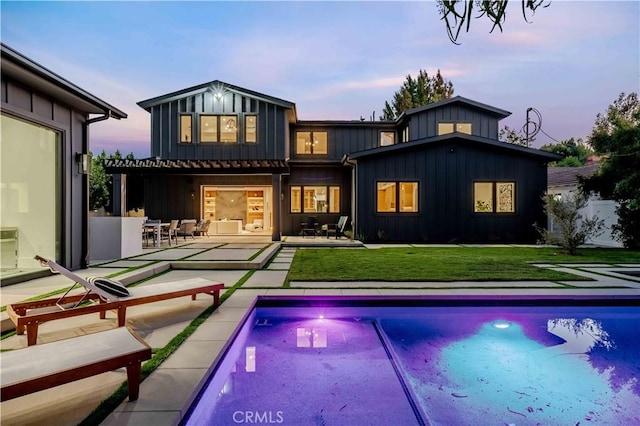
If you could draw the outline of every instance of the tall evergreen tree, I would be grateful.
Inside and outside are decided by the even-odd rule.
[[[400,89],[395,93],[391,102],[386,101],[380,120],[393,120],[399,116],[405,111],[417,107],[440,101],[452,97],[454,92],[453,83],[444,79],[438,69],[436,75],[430,77],[426,70],[419,70],[418,76],[414,79],[411,75],[407,75],[406,79]]]

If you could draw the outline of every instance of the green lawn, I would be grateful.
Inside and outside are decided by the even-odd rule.
[[[530,263],[640,263],[640,251],[633,251],[618,249],[581,249],[578,256],[569,256],[554,248],[474,248],[462,247],[440,248],[409,248],[359,249],[298,249],[293,260],[288,277],[290,281],[455,281],[467,280],[476,281],[544,280],[548,281],[567,280],[585,280],[585,278],[548,269],[531,266]]]

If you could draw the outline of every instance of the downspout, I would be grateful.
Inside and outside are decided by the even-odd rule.
[[[351,166],[352,179],[351,180],[351,206],[352,228],[352,236],[354,240],[357,235],[356,231],[357,227],[357,195],[356,191],[357,185],[357,177],[356,168],[357,162],[350,160],[347,154],[345,154],[342,159],[343,165]]]
[[[83,207],[82,218],[82,225],[81,260],[80,268],[84,269],[88,268],[89,248],[89,185],[90,173],[82,176],[82,203]],[[89,154],[89,125],[98,122],[108,120],[112,115],[111,110],[107,110],[104,115],[85,120],[83,128],[83,139],[82,154]]]

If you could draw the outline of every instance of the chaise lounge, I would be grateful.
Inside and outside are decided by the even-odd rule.
[[[141,374],[141,362],[151,358],[151,347],[125,326],[114,329],[11,351],[5,351],[0,354],[0,362],[2,381],[0,400],[5,401],[35,392],[124,367],[126,367],[127,373],[129,401],[138,399]]]
[[[127,288],[116,281],[103,278],[93,279],[85,279],[50,260],[37,256],[36,257],[43,265],[67,277],[87,290],[84,294],[68,296],[69,291],[59,298],[48,299],[16,303],[8,305],[6,310],[10,318],[16,326],[16,334],[21,335],[27,332],[27,342],[28,346],[36,344],[39,324],[49,321],[94,313],[99,313],[100,318],[104,320],[107,311],[112,310],[117,311],[118,327],[124,326],[126,321],[126,311],[128,307],[185,296],[191,296],[192,300],[196,300],[196,295],[200,293],[208,294],[213,296],[213,303],[216,308],[219,304],[220,291],[224,289],[224,284],[201,278],[197,278],[137,287]]]

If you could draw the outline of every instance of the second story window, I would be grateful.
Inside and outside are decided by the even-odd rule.
[[[227,143],[238,143],[237,120],[237,116],[225,115],[200,115],[199,125],[200,127],[199,131],[200,143],[214,143],[218,142]]]
[[[192,117],[189,113],[189,115],[180,115],[180,143],[191,143],[193,139],[192,132]]]
[[[327,154],[327,132],[296,132],[296,154]]]
[[[393,145],[395,144],[395,132],[394,132],[382,131],[384,132],[380,132],[380,146],[384,146]]]
[[[245,118],[245,133],[244,131],[245,139],[245,143],[257,143],[257,116],[253,115],[246,115]]]
[[[407,125],[403,131],[402,134],[402,142],[408,142],[409,140],[409,126]]]
[[[472,130],[472,125],[468,122],[459,122],[455,123],[451,122],[439,122],[437,129],[437,134],[440,135],[448,134],[456,132],[460,133],[471,134]]]

